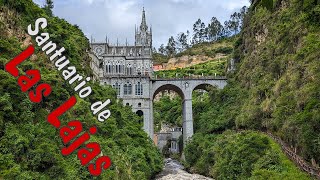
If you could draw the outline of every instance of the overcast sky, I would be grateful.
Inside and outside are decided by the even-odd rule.
[[[54,7],[53,11],[54,15],[65,19],[72,24],[77,24],[83,31],[89,39],[92,35],[96,42],[104,42],[107,34],[111,42],[115,44],[119,37],[119,44],[124,44],[127,37],[130,44],[134,44],[134,31],[135,25],[141,25],[142,7],[145,7],[147,22],[148,26],[152,25],[153,35],[153,45],[158,48],[162,44],[166,44],[169,37],[172,36],[176,37],[179,32],[191,31],[195,21],[199,18],[207,24],[213,16],[217,17],[222,23],[230,17],[231,13],[237,11],[244,6],[249,6],[249,0],[54,0]],[[44,5],[45,0],[32,0],[41,6]]]

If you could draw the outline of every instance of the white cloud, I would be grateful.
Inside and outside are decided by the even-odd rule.
[[[141,17],[142,7],[145,6],[148,25],[152,24],[154,45],[157,47],[161,44],[166,44],[167,40],[170,36],[175,36],[180,32],[185,32],[188,30],[192,30],[193,23],[199,18],[208,23],[211,17],[215,16],[222,22],[228,19],[233,12],[240,9],[244,5],[249,6],[249,0],[226,0],[222,1],[208,0],[135,0],[55,0],[54,14],[69,21],[70,23],[79,25],[80,28],[89,36],[93,35],[97,41],[104,41],[107,33],[111,41],[115,43],[118,36],[120,42],[124,43],[126,38],[132,43],[134,42],[134,30],[135,24],[140,25],[141,21]],[[45,0],[33,0],[38,4],[43,5]]]
[[[249,6],[250,4],[248,0],[241,0],[237,1],[227,1],[226,4],[225,3],[223,7],[227,8],[229,10],[239,9],[244,6]]]

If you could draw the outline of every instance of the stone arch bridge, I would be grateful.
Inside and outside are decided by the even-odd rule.
[[[166,90],[170,90],[174,91],[180,95],[183,101],[183,140],[184,144],[193,134],[193,123],[192,100],[192,91],[199,89],[207,90],[208,86],[212,86],[220,89],[224,88],[227,83],[227,79],[223,77],[199,77],[201,78],[166,79],[150,79],[150,103],[149,118],[145,117],[144,120],[144,129],[152,139],[154,132],[153,109],[153,101],[156,95],[160,92]],[[146,113],[145,116],[149,116]]]

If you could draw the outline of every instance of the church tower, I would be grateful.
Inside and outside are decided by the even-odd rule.
[[[143,7],[142,18],[141,24],[138,30],[136,27],[135,34],[135,45],[137,46],[152,47],[152,31],[151,26],[149,30],[146,21],[145,11]]]

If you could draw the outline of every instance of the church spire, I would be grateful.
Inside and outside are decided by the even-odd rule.
[[[148,27],[146,21],[146,19],[144,7],[143,6],[142,20],[140,28],[141,31],[147,31]]]

